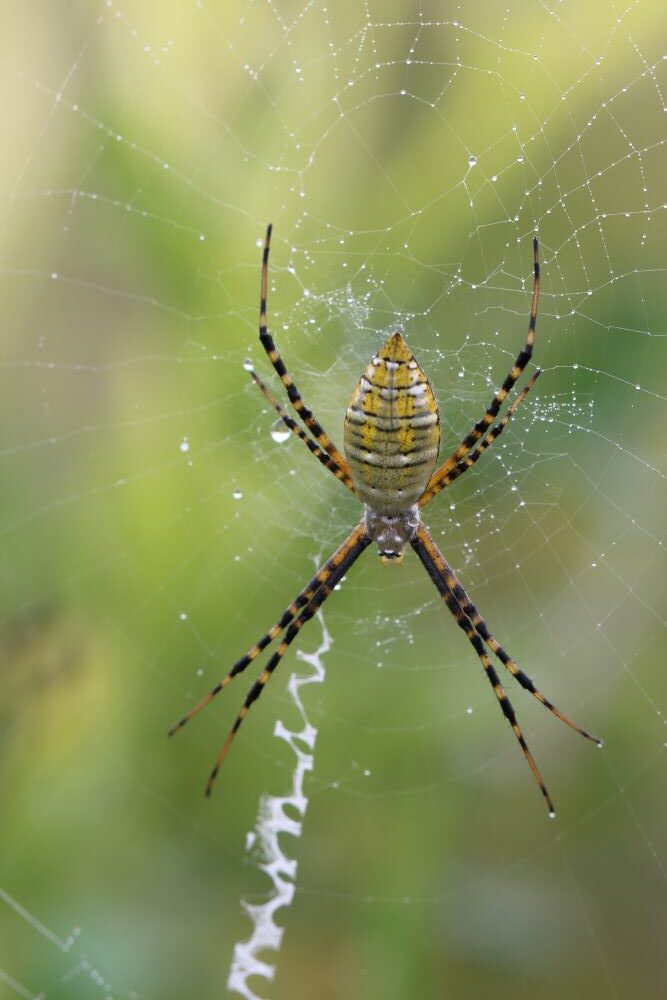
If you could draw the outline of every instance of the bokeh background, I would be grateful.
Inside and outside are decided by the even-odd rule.
[[[667,888],[665,751],[665,393],[667,362],[664,13],[658,4],[355,2],[30,2],[0,12],[2,255],[0,794],[0,997],[223,997],[235,944],[252,932],[240,901],[265,902],[270,885],[246,839],[263,795],[289,793],[295,755],[273,732],[274,721],[302,725],[286,688],[291,671],[309,672],[292,650],[242,729],[210,802],[201,793],[211,765],[249,683],[243,677],[172,743],[165,731],[271,623],[359,517],[357,503],[296,442],[271,437],[274,418],[242,369],[247,356],[272,379],[256,338],[261,238],[267,221],[275,223],[269,308],[271,328],[306,398],[340,444],[343,409],[362,368],[387,333],[402,328],[442,403],[444,447],[452,448],[485,407],[524,339],[530,298],[532,236],[539,233],[544,267],[536,359],[545,372],[498,446],[428,510],[427,523],[497,636],[562,709],[606,740],[597,752],[507,681],[513,702],[558,807],[551,821],[473,653],[413,557],[395,570],[368,552],[298,643],[312,652],[329,632],[325,682],[301,689],[307,716],[318,732],[303,833],[280,841],[297,866],[294,901],[276,917],[285,930],[273,983],[249,981],[257,996],[282,998],[525,997],[659,997],[666,989]]]

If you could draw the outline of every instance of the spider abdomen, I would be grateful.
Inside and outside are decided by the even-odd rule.
[[[423,494],[434,470],[438,455],[440,436],[438,407],[429,382],[400,333],[394,333],[366,367],[353,393],[347,409],[344,425],[344,449],[355,489],[360,499],[376,512],[394,517],[408,510]]]

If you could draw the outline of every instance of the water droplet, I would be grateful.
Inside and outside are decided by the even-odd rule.
[[[477,158],[475,155],[471,154],[468,159],[468,164],[471,168],[472,167],[476,166],[477,162]]]
[[[190,447],[187,437],[184,437],[179,446],[181,452],[186,453],[189,451]]]
[[[556,813],[553,809],[549,811],[549,818],[551,819],[555,819],[556,817]]]
[[[247,371],[252,371],[253,369],[253,363],[251,359],[249,358],[245,358],[243,364],[243,368]]]
[[[233,491],[232,495],[233,499],[238,500],[240,500],[243,496],[243,494],[241,490],[237,488]]]
[[[290,430],[283,422],[281,418],[278,418],[273,424],[270,431],[270,435],[273,441],[280,444],[285,442],[290,436]]]
[[[186,612],[182,612],[178,615],[181,621],[185,621],[189,618]]]
[[[468,706],[466,710],[466,712],[468,715],[472,715],[473,713],[473,706]]]

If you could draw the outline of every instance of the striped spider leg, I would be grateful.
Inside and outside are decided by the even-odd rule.
[[[249,692],[243,705],[223,745],[207,783],[206,794],[210,795],[220,767],[242,722],[253,703],[259,696],[290,645],[304,624],[316,613],[341,579],[372,540],[362,522],[322,566],[305,587],[285,610],[280,618],[231,668],[222,680],[196,705],[181,718],[169,731],[170,736],[179,730],[197,714],[240,673],[244,671],[279,634],[286,630],[282,640]]]
[[[267,329],[266,307],[271,226],[267,228],[262,261],[259,332],[261,343],[282,382],[298,420],[290,416],[251,367],[251,377],[289,431],[363,504],[363,519],[288,606],[273,626],[238,660],[208,694],[172,727],[170,735],[178,731],[282,634],[280,642],[253,684],[219,753],[205,790],[208,795],[239,727],[301,629],[316,614],[343,576],[370,544],[376,542],[382,562],[400,563],[409,543],[449,609],[473,647],[545,799],[550,815],[555,815],[553,803],[487,649],[502,663],[516,681],[556,717],[586,738],[602,746],[601,741],[567,718],[537,687],[496,640],[422,522],[420,509],[472,467],[500,435],[541,374],[538,368],[494,425],[500,409],[526,368],[534,347],[540,276],[537,239],[533,243],[534,287],[526,341],[514,364],[483,415],[442,465],[436,469],[440,440],[439,410],[429,381],[400,333],[393,333],[367,365],[350,399],[344,422],[344,455],[340,452],[302,398]]]
[[[421,524],[411,542],[413,548],[456,621],[471,643],[480,660],[498,701],[501,709],[511,726],[545,799],[551,818],[555,816],[554,806],[541,774],[518,723],[515,712],[495,669],[484,647],[485,642],[523,688],[528,691],[555,716],[586,738],[601,746],[602,742],[572,721],[539,691],[528,676],[521,670],[493,636],[424,525]]]
[[[534,282],[527,337],[524,345],[519,353],[511,370],[500,388],[495,394],[484,415],[474,426],[451,455],[433,474],[424,493],[418,502],[423,507],[438,493],[445,487],[448,472],[462,459],[469,450],[487,431],[498,413],[504,401],[522,374],[532,355],[535,335],[540,283],[540,271],[538,241],[533,238],[533,258]]]
[[[250,691],[220,752],[206,786],[206,794],[210,795],[218,771],[245,716],[303,625],[315,614],[340,580],[371,541],[362,522],[324,564],[285,610],[276,623],[233,665],[225,676],[189,711],[168,731],[171,737],[204,708],[275,639],[284,631],[284,637]],[[260,341],[285,388],[290,401],[306,429],[289,416],[251,366],[246,366],[254,382],[288,429],[306,445],[311,453],[349,489],[355,492],[346,460],[304,402],[267,328],[268,265],[272,228],[269,224],[266,233],[262,260],[259,331]]]
[[[267,401],[278,414],[285,426],[296,436],[304,442],[313,455],[341,481],[354,494],[354,488],[347,464],[343,467],[339,465],[331,458],[327,452],[322,450],[297,422],[292,419],[275,399],[267,387],[254,370],[246,365],[254,382],[258,387]]]
[[[266,232],[262,262],[260,305],[259,336],[262,345],[281,380],[291,403],[297,413],[322,449],[327,453],[335,465],[344,473],[349,474],[349,469],[346,460],[304,402],[276,347],[272,337],[267,328],[267,309],[268,265],[272,227],[269,223]]]

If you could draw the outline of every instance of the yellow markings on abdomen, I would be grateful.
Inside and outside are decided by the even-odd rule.
[[[439,448],[440,433],[438,407],[429,382],[400,333],[394,333],[366,368],[353,393],[347,409],[344,425],[344,449],[356,491],[360,499],[380,514],[395,516],[409,509],[423,494],[436,464]]]

